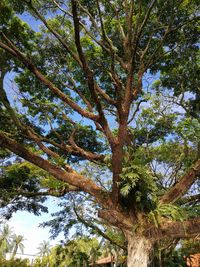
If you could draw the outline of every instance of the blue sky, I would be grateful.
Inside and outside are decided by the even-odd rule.
[[[39,245],[43,240],[48,241],[49,241],[52,246],[53,246],[58,243],[63,238],[61,234],[58,238],[54,240],[50,240],[49,228],[43,228],[39,227],[39,224],[50,219],[51,215],[49,215],[53,212],[57,211],[57,205],[59,200],[55,198],[50,198],[46,201],[47,207],[48,205],[49,212],[48,214],[44,213],[40,216],[36,216],[27,212],[23,211],[19,211],[14,214],[12,218],[8,221],[6,222],[10,225],[9,226],[13,228],[13,232],[18,235],[23,235],[25,239],[26,240],[22,243],[25,245],[24,254],[29,254],[34,255],[38,253],[38,249],[37,249]],[[20,255],[17,256],[20,257]]]

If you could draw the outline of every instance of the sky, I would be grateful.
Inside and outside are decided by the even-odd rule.
[[[39,244],[43,242],[45,239],[45,241],[49,241],[51,246],[53,246],[59,243],[59,241],[63,238],[61,234],[58,238],[54,239],[56,240],[51,240],[50,237],[49,228],[43,228],[39,227],[39,224],[50,219],[51,217],[50,213],[57,211],[57,209],[58,199],[54,198],[50,198],[46,201],[47,207],[48,205],[49,212],[48,214],[44,213],[40,216],[36,216],[33,214],[24,211],[20,211],[16,212],[10,220],[6,222],[12,229],[15,234],[24,236],[25,240],[23,243],[25,247],[24,252],[24,254],[36,255],[38,254],[38,250]],[[32,259],[33,257],[25,255],[24,256],[19,254],[18,253],[17,257],[26,258]]]

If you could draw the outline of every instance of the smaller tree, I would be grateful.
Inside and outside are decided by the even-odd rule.
[[[2,229],[0,229],[0,256],[3,258],[5,258],[7,252],[8,253],[10,250],[11,246],[12,230],[9,226],[10,225],[4,225]]]
[[[23,236],[22,235],[18,235],[14,234],[12,238],[13,238],[12,243],[12,258],[13,260],[16,255],[19,248],[20,250],[23,254],[24,250],[24,246],[23,241],[25,240]]]
[[[44,242],[40,243],[38,248],[39,252],[38,254],[42,257],[44,256],[48,256],[50,253],[50,243],[47,241],[42,241]]]

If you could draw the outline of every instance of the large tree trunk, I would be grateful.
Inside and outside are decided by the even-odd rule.
[[[144,237],[131,235],[127,237],[128,241],[128,250],[127,263],[127,267],[147,267],[149,260],[152,247],[152,242]]]

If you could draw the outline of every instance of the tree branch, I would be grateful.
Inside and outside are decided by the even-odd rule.
[[[128,249],[123,245],[117,242],[111,238],[97,226],[95,225],[90,221],[86,220],[78,214],[78,213],[75,208],[74,206],[74,211],[77,217],[77,219],[87,227],[88,227],[94,230],[95,232],[109,241],[113,244],[116,245],[124,250]]]
[[[81,46],[80,37],[79,20],[77,12],[77,4],[75,0],[71,0],[72,6],[72,11],[74,24],[75,36],[75,42],[79,57],[82,63],[84,73],[87,79],[88,88],[89,88],[92,97],[96,105],[97,110],[99,114],[99,121],[98,121],[101,125],[104,131],[104,132],[108,139],[111,144],[114,142],[114,138],[104,114],[102,106],[99,98],[96,91],[96,85],[94,79],[93,74],[89,67]]]
[[[178,200],[178,204],[182,205],[189,204],[200,203],[200,194],[195,194],[197,195],[193,195],[186,197],[182,198]]]
[[[146,237],[150,237],[154,240],[157,240],[165,238],[190,238],[199,235],[200,231],[200,218],[196,218],[181,222],[165,222],[160,225],[159,228],[155,228],[155,227],[150,229],[145,232]]]
[[[5,148],[6,148],[14,153],[19,156],[48,172],[57,179],[66,182],[75,187],[79,188],[84,191],[93,196],[98,200],[104,205],[108,204],[106,200],[109,202],[109,194],[102,190],[102,188],[96,185],[92,180],[88,179],[74,171],[70,172],[67,172],[60,167],[56,165],[51,163],[47,160],[46,160],[30,151],[21,144],[18,143],[12,139],[7,136],[4,132],[0,131],[0,147]]]
[[[30,1],[29,5],[30,7],[37,16],[44,24],[51,33],[56,37],[66,50],[79,65],[81,66],[81,63],[77,55],[74,53],[72,51],[69,47],[67,43],[65,41],[49,24],[46,20],[37,10]]]
[[[192,167],[188,170],[186,174],[180,178],[178,182],[165,194],[160,198],[160,203],[164,203],[165,204],[169,203],[173,203],[175,202],[185,194],[198,177],[199,177],[200,173],[200,159],[194,163]]]
[[[0,47],[8,52],[21,61],[37,78],[46,86],[58,97],[70,106],[70,107],[81,115],[94,121],[98,121],[99,117],[99,116],[96,115],[83,109],[65,94],[61,91],[49,80],[39,71],[29,58],[28,58],[16,48],[16,47],[3,33],[2,35],[5,40],[6,40],[10,47],[9,47],[0,41]]]
[[[13,193],[18,194],[26,197],[30,197],[45,196],[62,197],[67,193],[72,192],[79,192],[81,191],[80,188],[73,186],[68,186],[62,189],[63,190],[59,190],[51,189],[51,188],[46,191],[32,192],[30,192],[22,190],[13,190],[12,188],[12,192],[15,192]]]
[[[121,211],[114,210],[108,209],[110,210],[103,210],[103,209],[98,211],[98,217],[103,219],[109,223],[113,225],[122,230],[132,231],[133,229],[133,225],[129,218],[126,214]]]

